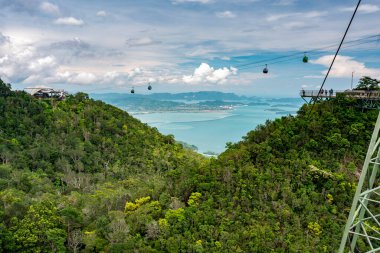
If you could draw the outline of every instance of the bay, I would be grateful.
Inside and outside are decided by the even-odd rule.
[[[256,105],[249,105],[237,107],[231,110],[206,112],[180,112],[138,113],[130,113],[135,117],[145,123],[156,128],[163,134],[172,134],[177,141],[182,141],[197,146],[199,153],[210,153],[208,152],[219,153],[224,152],[227,142],[238,142],[250,131],[255,129],[258,125],[263,124],[268,120],[272,120],[287,115],[294,115],[303,103],[298,99],[291,99],[284,101],[269,98],[264,100],[264,103]]]

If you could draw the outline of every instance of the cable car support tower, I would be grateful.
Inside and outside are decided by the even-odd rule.
[[[351,208],[339,249],[339,253],[348,252],[380,252],[380,188],[378,174],[380,162],[380,113],[379,113],[367,153],[356,190]]]

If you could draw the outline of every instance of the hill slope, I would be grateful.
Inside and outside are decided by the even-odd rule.
[[[378,111],[361,111],[351,106],[350,102],[342,98],[334,101],[317,104],[309,117],[310,108],[303,106],[296,117],[285,117],[267,123],[248,133],[243,141],[232,145],[217,159],[206,159],[175,144],[172,137],[162,135],[116,108],[87,98],[86,94],[80,93],[61,102],[36,100],[24,93],[11,92],[2,82],[0,88],[0,176],[0,251],[11,252],[79,252],[271,252],[333,252],[338,246],[360,170]]]
[[[204,160],[202,156],[184,149],[174,141],[173,137],[162,135],[155,129],[143,124],[118,108],[90,99],[83,92],[70,97],[63,101],[38,100],[23,92],[11,92],[10,87],[1,81],[0,89],[0,208],[1,226],[6,229],[0,231],[0,252],[40,251],[49,252],[65,248],[75,251],[76,247],[92,250],[89,242],[85,243],[86,237],[85,231],[94,229],[99,219],[107,222],[100,227],[108,232],[108,225],[112,221],[110,212],[124,211],[125,203],[140,197],[149,195],[151,199],[158,200],[162,195],[164,200],[175,194],[175,190],[168,188],[168,180],[166,174],[174,169],[178,170],[191,168]],[[109,244],[105,231],[99,242],[102,248]],[[78,236],[79,243],[74,247],[69,238]],[[46,224],[42,223],[36,217],[46,217]]]

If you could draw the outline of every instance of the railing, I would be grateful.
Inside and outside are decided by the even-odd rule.
[[[360,98],[375,98],[380,99],[380,91],[375,91],[357,90],[348,91],[345,91],[344,94],[351,97]]]
[[[318,91],[320,90],[301,90],[300,92],[300,96],[305,97],[317,97],[315,96],[324,97],[335,97],[337,93],[345,92],[343,91],[327,90],[327,92],[324,90],[320,92]]]
[[[323,90],[323,92],[318,90],[301,90],[300,92],[300,96],[303,97],[318,97],[316,96],[323,98],[336,97],[337,94],[343,94],[352,98],[365,99],[369,98],[370,99],[380,99],[380,91],[376,91],[358,90],[344,90],[346,91],[338,90],[336,91],[331,89],[329,90]]]

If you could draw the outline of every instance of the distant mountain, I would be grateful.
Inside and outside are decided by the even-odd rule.
[[[273,98],[266,100],[269,102],[284,103],[294,103],[296,101],[302,102],[301,101],[299,97],[295,97],[297,98]]]
[[[202,91],[198,92],[176,93],[175,94],[171,93],[155,93],[148,96],[155,99],[164,100],[201,100],[211,101],[218,100],[246,100],[250,99],[250,97],[242,96],[237,95],[233,93],[226,93],[214,91]]]
[[[198,92],[174,93],[155,93],[146,95],[142,94],[113,93],[90,94],[91,97],[96,99],[107,100],[107,102],[115,102],[121,100],[135,98],[146,98],[158,100],[169,100],[167,101],[180,100],[190,101],[197,100],[207,101],[224,100],[238,101],[245,100],[249,100],[254,98],[252,97],[240,96],[233,93],[226,93],[215,91],[202,91]]]
[[[253,106],[268,106],[271,104],[264,102],[251,102],[249,103],[248,104],[248,105]]]
[[[91,98],[100,100],[131,112],[139,112],[143,111],[156,112],[171,111],[192,112],[214,110],[227,110],[237,106],[245,105],[254,106],[273,106],[272,103],[276,103],[277,107],[292,107],[297,108],[304,102],[299,98],[266,98],[242,96],[237,95],[233,93],[226,93],[215,91],[201,91],[199,92],[171,93],[136,94],[124,93],[110,93],[90,94]]]
[[[156,93],[147,95],[139,94],[114,93],[96,94],[91,94],[92,98],[101,100],[111,104],[134,112],[139,111],[193,111],[216,110],[225,110],[233,106],[244,105],[243,101],[246,101],[251,98],[240,96],[232,93],[212,92],[191,92],[189,93],[179,93],[175,94],[167,93]],[[186,103],[186,101],[201,101],[198,103]]]

